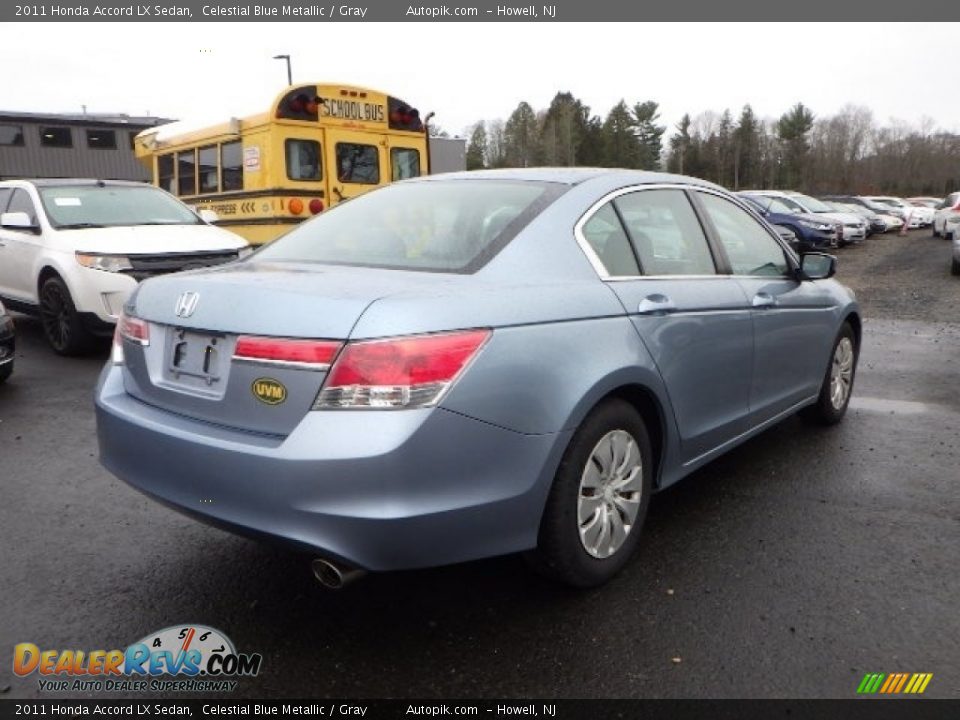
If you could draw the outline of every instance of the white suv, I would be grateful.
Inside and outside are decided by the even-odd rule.
[[[40,316],[46,337],[56,353],[71,355],[87,351],[94,336],[111,334],[125,301],[141,279],[160,274],[230,262],[252,252],[244,238],[208,224],[183,203],[157,187],[131,182],[65,179],[0,181],[0,299],[11,309]]]

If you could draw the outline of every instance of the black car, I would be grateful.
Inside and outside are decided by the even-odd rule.
[[[2,383],[12,374],[14,362],[15,341],[14,324],[12,319],[6,311],[1,302],[0,305],[0,383]]]

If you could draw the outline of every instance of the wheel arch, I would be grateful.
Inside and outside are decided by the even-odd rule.
[[[861,346],[862,334],[862,320],[859,313],[856,311],[851,311],[845,316],[844,321],[850,325],[854,333],[856,343],[856,347],[858,354]]]
[[[675,439],[675,423],[668,397],[658,377],[638,377],[632,374],[622,373],[615,373],[597,384],[578,405],[571,417],[567,427],[576,428],[580,426],[588,414],[605,401],[612,399],[620,399],[630,404],[642,418],[647,428],[654,456],[654,488],[660,487],[665,464],[672,446],[671,441]]]

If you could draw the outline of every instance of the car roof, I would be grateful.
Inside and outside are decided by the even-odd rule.
[[[625,184],[679,184],[718,188],[716,184],[693,177],[659,172],[610,168],[578,167],[537,167],[533,168],[512,168],[465,171],[426,176],[413,180],[454,180],[477,179],[496,179],[541,182],[550,182],[571,185],[577,185],[591,180],[603,178],[608,180],[621,181]]]
[[[31,184],[37,187],[70,186],[96,186],[100,185],[121,186],[135,186],[139,187],[152,186],[147,183],[134,181],[116,180],[107,180],[92,178],[23,178],[0,181],[0,186],[12,185],[16,183],[22,183]]]

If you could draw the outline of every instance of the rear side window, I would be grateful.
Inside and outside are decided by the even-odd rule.
[[[510,181],[424,181],[391,185],[356,197],[296,227],[288,233],[259,251],[260,260],[278,260],[439,272],[472,273],[484,265],[504,247],[540,212],[568,187],[553,183]]]
[[[609,276],[636,276],[641,273],[629,240],[612,204],[608,203],[595,213],[582,227],[581,232]]]
[[[412,178],[420,176],[420,154],[418,150],[411,148],[391,148],[390,152],[391,162],[391,179],[394,181]]]
[[[313,140],[295,139],[286,139],[285,144],[286,170],[288,179],[300,181],[318,181],[322,179],[321,166],[321,146],[319,142]]]
[[[781,276],[787,273],[788,267],[786,256],[782,248],[763,226],[745,211],[728,200],[712,194],[700,192],[699,198],[725,249],[734,275]]]
[[[336,143],[337,178],[340,182],[364,184],[379,184],[380,180],[379,161],[379,155],[377,146],[352,143]]]
[[[0,213],[6,212],[7,204],[9,200],[12,193],[12,189],[8,188],[0,188]]]
[[[706,237],[687,196],[682,190],[659,189],[634,192],[617,198],[614,202],[620,213],[645,275],[715,275],[716,270]]]

